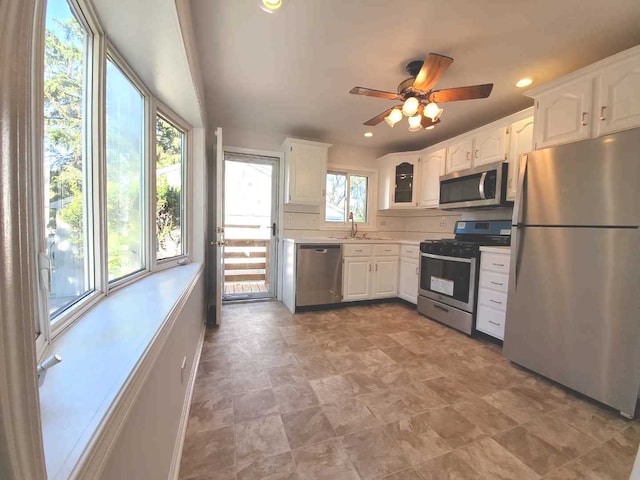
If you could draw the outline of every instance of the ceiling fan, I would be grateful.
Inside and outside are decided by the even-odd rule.
[[[383,120],[392,127],[405,116],[409,117],[409,131],[417,131],[423,128],[430,129],[440,122],[440,116],[443,110],[436,104],[455,101],[485,98],[489,97],[494,84],[485,84],[436,90],[432,89],[453,62],[453,58],[433,53],[429,53],[424,61],[413,61],[407,64],[406,69],[411,77],[398,84],[398,93],[389,92],[359,87],[354,87],[349,93],[393,100],[400,100],[403,104],[392,107],[364,123],[364,125],[375,126]]]

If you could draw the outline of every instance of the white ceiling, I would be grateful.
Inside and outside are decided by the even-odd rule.
[[[536,0],[530,1],[506,0],[285,0],[287,6],[275,14],[266,14],[259,9],[256,0],[191,0],[198,56],[204,82],[204,101],[210,126],[237,129],[256,133],[289,135],[329,142],[368,146],[392,150],[424,147],[532,105],[513,84],[521,77],[531,76],[538,85],[640,43],[640,3],[636,0]],[[405,121],[391,130],[384,122],[372,129],[374,137],[366,140],[362,134],[368,130],[362,123],[393,105],[392,101],[348,94],[355,85],[394,92],[399,82],[407,77],[404,67],[408,61],[424,58],[430,51],[455,58],[454,63],[437,84],[436,89],[493,82],[494,88],[490,98],[444,104],[442,123],[433,130],[409,133]]]

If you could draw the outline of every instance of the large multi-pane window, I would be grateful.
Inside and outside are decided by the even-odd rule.
[[[34,322],[37,331],[36,346],[41,355],[48,341],[101,297],[147,271],[175,264],[186,252],[185,180],[188,127],[165,107],[158,107],[147,121],[150,95],[114,50],[105,49],[98,19],[88,10],[84,10],[86,0],[46,0],[44,25],[41,124],[34,127],[42,136],[42,160],[37,160],[36,177],[41,184],[42,199],[38,203],[39,215],[37,232],[40,237],[39,264],[40,313]],[[155,132],[156,168],[149,166],[150,144]],[[154,240],[157,245],[156,258],[152,255]]]
[[[93,290],[92,255],[91,183],[88,179],[91,172],[88,153],[89,135],[89,119],[88,110],[90,90],[88,56],[91,35],[65,0],[48,0],[45,25],[44,86],[44,141],[43,145],[44,213],[44,232],[46,236],[46,252],[51,262],[49,302],[49,315],[53,318]]]
[[[183,170],[185,155],[185,132],[162,116],[158,115],[156,121],[156,258],[160,260],[182,255],[184,251],[184,208],[183,185]]]
[[[144,232],[145,224],[143,220],[144,175],[144,97],[140,92],[111,59],[107,59],[106,78],[106,174],[107,250],[108,280],[113,281],[141,270],[144,266]]]
[[[368,223],[368,176],[355,174],[336,172],[328,172],[326,176],[326,192],[325,221],[330,222],[345,223],[349,218],[349,214],[353,214],[353,221],[360,223]]]

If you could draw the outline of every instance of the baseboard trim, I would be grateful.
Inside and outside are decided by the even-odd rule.
[[[197,373],[203,346],[206,329],[206,325],[203,323],[200,336],[194,357],[182,410],[177,436],[168,477],[168,480],[178,480],[181,460],[191,404]]]

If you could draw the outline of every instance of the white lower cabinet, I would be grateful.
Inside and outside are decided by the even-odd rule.
[[[370,298],[371,286],[371,267],[372,257],[366,257],[362,258],[358,257],[351,257],[349,258],[344,258],[343,269],[343,301],[352,301],[365,300]]]
[[[509,271],[510,259],[510,253],[508,248],[499,249],[490,247],[481,247],[480,273],[478,295],[478,304],[476,320],[476,329],[501,340],[504,339]]]
[[[365,245],[344,245],[343,250],[343,302],[383,298],[392,298],[397,296],[398,290],[398,265],[399,245],[376,244],[374,245],[369,244]]]
[[[398,291],[398,297],[417,305],[417,300],[419,284],[419,248],[417,245],[413,246],[403,245],[401,248],[401,256],[399,262]]]

